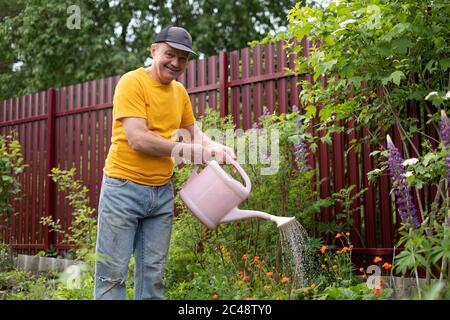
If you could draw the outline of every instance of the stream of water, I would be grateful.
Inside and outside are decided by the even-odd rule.
[[[279,232],[280,232],[283,254],[287,264],[292,266],[292,282],[295,286],[304,287],[311,285],[316,277],[317,273],[317,264],[315,258],[315,254],[313,250],[310,246],[310,241],[307,232],[300,222],[294,219],[294,220],[279,227]]]

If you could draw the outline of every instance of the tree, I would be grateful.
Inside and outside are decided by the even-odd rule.
[[[142,65],[149,55],[148,47],[161,27],[169,25],[177,25],[187,28],[193,36],[195,50],[210,56],[221,50],[230,50],[245,47],[249,41],[261,38],[270,30],[283,25],[288,9],[296,2],[291,0],[269,1],[252,0],[231,2],[227,0],[196,0],[192,1],[178,0],[124,0],[110,1],[86,0],[79,3],[80,28],[68,28],[67,22],[72,18],[73,12],[67,9],[74,4],[72,0],[18,0],[0,2],[0,99],[21,95],[53,87],[57,87],[123,73]]]

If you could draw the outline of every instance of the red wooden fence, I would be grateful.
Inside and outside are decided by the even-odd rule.
[[[98,200],[104,162],[110,143],[112,123],[112,100],[114,89],[120,77],[116,76],[6,100],[0,102],[0,135],[15,131],[21,144],[27,168],[19,178],[23,189],[21,200],[16,202],[15,208],[18,213],[13,219],[11,234],[4,230],[0,237],[20,251],[33,252],[53,247],[63,248],[60,237],[52,238],[50,232],[39,223],[41,217],[50,214],[67,228],[70,224],[71,212],[64,194],[56,192],[53,182],[48,177],[51,168],[56,166],[64,169],[77,168],[77,175],[90,189],[90,205],[96,209]],[[265,105],[269,111],[290,112],[293,105],[299,106],[299,79],[284,72],[285,67],[293,67],[295,56],[287,56],[282,42],[275,44],[242,49],[196,61],[189,61],[187,69],[180,79],[189,92],[195,114],[203,114],[207,105],[215,109],[219,109],[222,116],[231,113],[238,127],[248,129],[260,116]],[[368,134],[365,128],[362,132],[353,131],[349,134],[334,134],[332,146],[321,142],[318,154],[308,159],[318,167],[320,178],[326,179],[320,188],[320,195],[324,198],[343,187],[353,185],[357,187],[353,194],[365,187],[369,190],[352,204],[354,224],[353,240],[355,255],[391,255],[399,220],[397,215],[392,212],[388,177],[383,177],[377,185],[369,185],[366,173],[377,166],[369,155],[372,150],[367,144],[361,150],[349,149],[351,140]],[[336,207],[322,210],[320,219],[325,222],[331,221],[342,208]],[[426,122],[425,115],[421,118],[414,106],[410,106],[413,115]],[[309,52],[308,44],[303,42],[303,55],[307,56]],[[399,133],[394,131],[393,136],[396,144],[400,146]],[[354,121],[342,124],[347,128],[354,128]],[[425,195],[425,201],[433,196],[431,191]],[[420,136],[415,141],[420,147]],[[301,77],[311,80],[311,75]]]

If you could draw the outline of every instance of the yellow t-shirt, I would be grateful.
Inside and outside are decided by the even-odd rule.
[[[116,87],[113,100],[113,122],[111,144],[105,164],[104,171],[108,176],[126,179],[145,185],[158,186],[163,185],[169,181],[172,176],[174,163],[173,158],[154,156],[135,151],[129,145],[121,119],[128,117],[146,118],[148,129],[166,139],[173,139],[177,129],[194,124],[195,120],[190,100],[187,92],[181,83],[174,81],[167,85],[162,84],[155,80],[142,68],[131,71],[122,76]]]

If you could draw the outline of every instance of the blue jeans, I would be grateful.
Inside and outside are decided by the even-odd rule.
[[[98,214],[98,231],[96,247],[94,298],[106,300],[126,300],[126,280],[128,276],[129,261],[133,252],[135,259],[134,282],[134,298],[139,300],[146,299],[163,299],[163,278],[170,239],[173,217],[173,204],[174,198],[172,181],[162,186],[149,186],[138,184],[128,180],[109,177],[104,173],[101,189]]]

